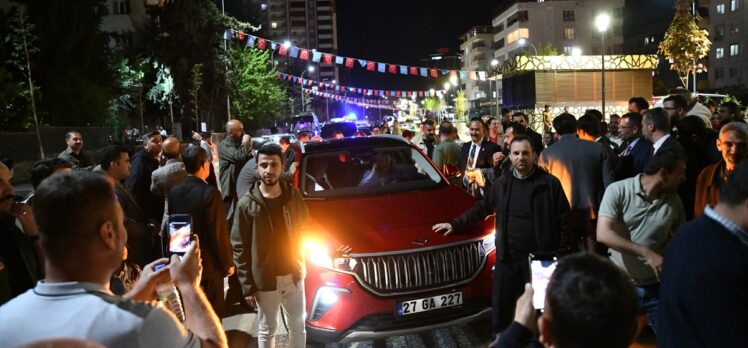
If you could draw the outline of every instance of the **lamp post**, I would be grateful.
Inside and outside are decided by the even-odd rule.
[[[536,47],[525,38],[521,38],[517,41],[520,46],[522,46],[529,45],[532,49],[533,47],[534,55],[537,56],[538,54],[538,52]]]
[[[602,90],[601,94],[602,108],[601,112],[605,117],[605,51],[605,35],[607,30],[610,23],[610,16],[604,13],[600,13],[595,19],[595,25],[597,29],[601,34],[602,41],[601,60],[601,86]]]
[[[305,111],[305,105],[304,90],[303,92],[304,86],[304,81],[303,83],[304,74],[308,72],[314,72],[314,66],[308,66],[308,67],[300,76],[302,80],[301,83],[301,109],[300,113],[304,113]]]
[[[496,115],[500,117],[500,113],[498,99],[499,101],[498,94],[498,79],[496,78],[496,74],[494,74],[493,73],[496,86],[495,91],[496,95],[494,98],[493,93],[493,91],[491,91],[491,81],[489,78],[489,88],[490,94],[491,92],[490,98],[495,100],[496,108]],[[498,60],[494,59],[490,62],[491,67],[492,67],[491,71],[494,72],[499,63]],[[493,108],[491,108],[491,113],[493,112]]]

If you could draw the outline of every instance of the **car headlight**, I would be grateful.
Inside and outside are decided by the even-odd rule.
[[[495,235],[496,233],[494,229],[491,234],[487,235],[483,238],[482,243],[483,247],[487,254],[495,250],[496,246],[495,245]]]
[[[349,257],[332,257],[330,249],[325,242],[309,239],[304,242],[305,255],[307,260],[313,264],[328,269],[348,272],[352,272],[357,263],[356,260]]]

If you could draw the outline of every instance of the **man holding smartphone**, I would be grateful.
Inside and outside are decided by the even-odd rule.
[[[274,347],[277,317],[282,303],[287,317],[291,348],[303,348],[306,343],[305,318],[305,306],[303,256],[301,252],[301,232],[309,219],[309,213],[299,190],[280,179],[283,171],[283,153],[279,145],[267,144],[259,148],[256,159],[260,181],[255,183],[246,195],[239,200],[231,233],[231,242],[241,291],[248,305],[257,309],[259,321],[258,342],[260,348]]]
[[[220,194],[217,189],[205,181],[210,173],[210,164],[205,150],[197,145],[186,149],[183,154],[183,160],[184,168],[188,175],[182,182],[171,189],[168,196],[169,214],[186,214],[192,217],[192,232],[200,237],[203,244],[203,254],[204,270],[201,284],[213,308],[220,317],[223,315],[225,306],[224,295],[224,277],[232,275],[234,270],[230,244],[224,210]]]

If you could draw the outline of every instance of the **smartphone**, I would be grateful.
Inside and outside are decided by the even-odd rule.
[[[544,309],[546,290],[551,278],[552,274],[556,267],[557,263],[557,257],[553,254],[530,254],[529,258],[531,281],[534,293],[533,298],[533,307],[541,311]]]
[[[192,230],[192,220],[191,215],[185,214],[171,214],[168,219],[169,241],[169,250],[170,254],[176,254],[181,255],[185,254],[189,245],[192,240],[193,231]]]

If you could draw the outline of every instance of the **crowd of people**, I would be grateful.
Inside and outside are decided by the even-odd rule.
[[[599,110],[587,110],[582,116],[564,112],[552,118],[545,107],[541,134],[531,128],[529,115],[504,109],[500,117],[473,118],[467,122],[470,139],[462,143],[455,124],[426,118],[410,141],[453,181],[475,197],[476,205],[451,221],[433,225],[434,233],[458,234],[495,215],[496,263],[493,269],[492,329],[497,347],[525,347],[530,341],[550,347],[627,347],[640,331],[636,318],[644,314],[661,347],[739,346],[748,342],[748,164],[748,127],[735,103],[721,103],[714,114],[682,89],[675,89],[660,108],[650,108],[644,98],[631,98],[628,114],[610,116],[607,123]],[[83,136],[72,130],[64,137],[67,147],[57,158],[41,160],[31,167],[32,194],[18,198],[11,185],[12,164],[4,160],[0,169],[0,346],[17,346],[41,340],[80,339],[114,347],[228,346],[220,318],[254,309],[259,315],[258,346],[273,348],[280,307],[286,314],[291,347],[303,347],[306,343],[304,277],[301,231],[310,218],[300,191],[291,184],[298,169],[299,152],[287,137],[255,149],[240,120],[228,121],[225,139],[213,145],[209,135],[193,133],[193,144],[187,146],[157,130],[141,136],[142,149],[132,154],[121,145],[108,145],[95,157],[83,149]],[[560,260],[547,289],[545,311],[538,317],[533,307],[528,257],[537,253],[551,253]],[[170,255],[168,227],[171,215],[189,215],[195,236],[183,256]],[[169,310],[153,305],[157,286],[171,282],[179,291],[187,318],[183,323]],[[343,256],[351,250],[343,246],[334,252]]]

